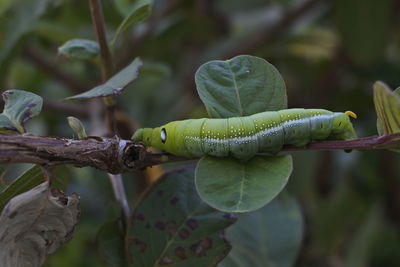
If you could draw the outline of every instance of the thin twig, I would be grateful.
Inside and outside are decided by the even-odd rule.
[[[366,150],[387,149],[400,149],[400,133],[395,134],[388,135],[382,136],[374,136],[362,138],[351,140],[341,140],[327,141],[315,142],[311,143],[304,147],[300,147],[288,146],[284,148],[284,151],[309,150],[358,150],[362,151]]]
[[[112,76],[112,65],[113,64],[111,54],[108,46],[106,34],[104,17],[100,0],[89,0],[92,18],[96,31],[96,36],[99,44],[101,63],[100,61],[102,76],[102,82],[107,82],[105,81]],[[111,184],[113,188],[114,194],[121,208],[122,219],[124,228],[126,227],[130,211],[121,175],[117,175],[109,174]],[[113,96],[103,98],[103,101],[106,105],[106,117],[109,133],[114,136],[117,132],[117,124],[115,116],[116,102]]]
[[[104,17],[103,14],[102,5],[100,0],[89,0],[91,11],[92,20],[95,27],[96,33],[96,37],[99,44],[100,50],[100,63],[102,82],[106,82],[111,76],[113,71],[113,63],[107,40]],[[108,97],[104,97],[103,100],[107,107],[106,112],[106,119],[109,130],[109,135],[111,136],[116,134],[117,125],[115,117],[115,101],[114,97],[110,96]]]
[[[110,51],[108,47],[107,39],[106,35],[104,18],[103,13],[101,2],[100,0],[89,0],[91,12],[92,20],[95,27],[97,40],[99,44],[100,50],[101,67],[102,77],[102,81],[105,82],[112,74],[112,60]]]
[[[130,208],[126,197],[123,197],[126,195],[123,183],[117,182],[116,183],[112,183],[115,197],[120,207],[123,209],[121,213],[123,217],[122,216],[122,221],[124,229],[126,229],[126,223],[129,220]],[[122,182],[122,175],[120,174],[112,174],[108,174],[110,180],[121,180]]]

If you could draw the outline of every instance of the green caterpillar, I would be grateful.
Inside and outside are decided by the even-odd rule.
[[[350,111],[342,112],[333,112],[322,109],[287,109],[276,111],[270,111],[254,114],[250,116],[226,118],[222,119],[193,119],[171,122],[158,128],[143,128],[136,131],[132,137],[133,141],[142,141],[145,145],[152,146],[175,155],[189,157],[200,157],[206,155],[221,157],[232,156],[236,158],[245,160],[251,158],[257,153],[265,152],[274,154],[279,152],[284,145],[304,146],[314,140],[345,140],[357,138],[355,131],[349,117],[356,118],[356,114]]]

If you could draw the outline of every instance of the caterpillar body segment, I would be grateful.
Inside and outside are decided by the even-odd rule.
[[[209,119],[190,119],[192,120],[187,120],[188,122],[182,137],[183,139],[184,148],[187,152],[189,157],[200,157],[205,154],[203,153],[204,149],[204,143],[201,139],[201,132],[204,122]]]
[[[274,154],[278,153],[282,148],[284,144],[285,135],[283,126],[281,122],[281,115],[277,112],[267,112],[270,114],[265,114],[265,112],[259,113],[251,115],[254,125],[255,130],[257,134],[258,146],[259,151],[270,152]]]
[[[152,129],[148,128],[140,129],[133,135],[132,139],[160,149],[176,155],[190,157],[200,157],[206,155],[221,157],[232,156],[236,158],[245,160],[251,158],[257,153],[270,153],[275,154],[281,150],[284,145],[303,146],[315,140],[344,140],[357,138],[349,117],[356,116],[351,112],[333,112],[322,109],[286,109],[286,110],[262,112],[250,116],[221,119],[193,119],[171,122],[163,126]]]

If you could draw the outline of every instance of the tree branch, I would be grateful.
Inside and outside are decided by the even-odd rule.
[[[135,169],[140,169],[144,167],[138,165],[143,159],[146,154],[145,147],[140,144],[136,144],[130,141],[113,138],[90,138],[86,140],[76,140],[63,138],[43,137],[27,135],[0,135],[0,163],[33,163],[46,166],[69,164],[79,167],[90,166],[114,174],[126,172]]]
[[[99,0],[89,0],[91,10],[92,20],[96,31],[96,35],[100,48],[101,67],[102,77],[102,82],[104,82],[111,77],[113,70],[112,61],[112,57],[108,46],[106,34],[105,25],[101,1]],[[121,175],[114,175],[109,173],[109,177],[113,188],[114,194],[121,208],[122,219],[125,230],[130,212],[130,210]],[[116,107],[116,102],[113,96],[103,97],[103,101],[106,106],[106,120],[108,127],[108,132],[112,135],[117,134],[117,124],[115,115]]]
[[[284,151],[309,150],[358,150],[363,151],[367,150],[388,149],[400,149],[400,132],[395,134],[380,136],[373,136],[351,140],[341,140],[327,141],[315,142],[311,143],[304,147],[285,146]]]
[[[141,170],[146,167],[160,164],[181,161],[197,160],[194,158],[188,158],[162,153],[154,153],[146,152],[146,148],[143,144],[117,138],[108,138],[92,137],[86,140],[77,140],[62,138],[31,136],[33,135],[0,135],[0,163],[33,163],[48,166],[66,164],[71,164],[77,167],[83,167],[90,166],[110,173],[115,174],[136,170]],[[304,147],[285,146],[283,151],[313,150],[346,150],[351,149],[363,151],[367,150],[390,149],[400,149],[400,133],[383,136],[373,136],[353,140],[341,141],[331,141],[313,142]]]

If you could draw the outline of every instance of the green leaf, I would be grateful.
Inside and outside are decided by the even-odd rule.
[[[112,77],[105,83],[94,88],[90,90],[80,94],[66,98],[65,100],[78,99],[85,99],[99,97],[103,97],[113,95],[117,95],[121,93],[123,89],[131,83],[138,77],[139,69],[143,64],[140,58],[136,58],[126,67]]]
[[[47,181],[30,190],[11,199],[2,211],[0,215],[0,253],[1,265],[5,267],[18,266],[41,266],[49,255],[55,251],[63,244],[71,239],[80,214],[79,205],[79,196],[75,195],[67,196],[57,190],[49,189],[49,182]]]
[[[131,9],[131,6],[138,0],[115,0],[113,2],[116,8],[121,15],[126,16],[128,15]]]
[[[139,0],[134,4],[133,4],[129,13],[124,19],[120,25],[119,26],[115,34],[111,43],[112,47],[113,46],[120,34],[129,27],[139,22],[144,20],[149,17],[152,11],[153,1],[154,0]]]
[[[377,127],[379,135],[386,135],[400,132],[400,98],[399,91],[395,92],[389,89],[389,87],[382,82],[378,81],[373,85],[374,93],[374,104],[378,119],[377,120]]]
[[[97,245],[99,254],[106,262],[112,266],[117,267],[122,267],[127,266],[127,263],[125,255],[124,242],[124,235],[121,229],[120,225],[117,220],[116,222],[112,222],[104,224],[97,235],[96,240]]]
[[[41,110],[43,101],[41,97],[35,94],[28,92],[20,90],[8,90],[2,93],[3,99],[5,102],[3,113],[0,114],[0,133],[7,133],[14,132],[25,133],[24,123],[31,118],[39,114]]]
[[[85,60],[90,59],[98,55],[98,54],[100,50],[99,46],[97,42],[91,40],[81,39],[74,39],[68,41],[64,44],[58,48],[58,53],[66,56],[72,58],[80,59],[81,60]]]
[[[229,245],[223,237],[222,231],[235,221],[230,214],[222,213],[211,208],[199,198],[194,185],[194,168],[186,168],[171,172],[162,177],[147,196],[141,201],[135,210],[128,231],[127,241],[129,256],[134,267],[149,266],[159,266],[169,264],[175,266],[213,266],[226,256],[230,249]]]
[[[41,183],[45,180],[41,167],[36,165],[26,171],[19,177],[17,178],[0,193],[0,212],[9,201],[11,199],[17,195],[27,191],[33,188]]]
[[[224,260],[218,265],[221,267],[239,267],[243,266],[262,267],[274,267],[272,266],[286,267],[293,266],[298,254],[300,248],[303,235],[303,220],[301,211],[299,206],[295,199],[284,194],[276,198],[266,206],[254,212],[241,214],[237,223],[228,229],[226,235],[232,246],[232,250]]]
[[[268,157],[266,156],[257,156],[252,158],[245,163],[233,158],[224,158],[204,157],[199,161],[196,169],[195,180],[197,189],[201,198],[211,206],[221,211],[234,212],[248,212],[260,208],[270,202],[273,198],[279,194],[285,186],[292,171],[292,159],[290,155],[287,156]]]
[[[82,140],[87,138],[87,136],[84,125],[82,123],[80,120],[72,116],[68,116],[67,119],[69,125],[72,129],[78,136],[78,139]]]
[[[239,116],[246,116],[261,112],[278,110],[287,108],[287,99],[284,81],[276,68],[265,60],[258,57],[243,55],[225,61],[215,60],[204,64],[196,71],[195,78],[198,92],[201,99],[205,105],[210,117],[217,118],[223,118]]]
[[[384,52],[387,46],[386,44],[389,39],[390,20],[392,9],[392,0],[383,0],[379,1],[373,0],[337,0],[333,2],[334,9],[334,14],[336,17],[337,26],[345,49],[348,55],[357,63],[361,65],[370,65],[377,61],[381,60],[384,55]]]

